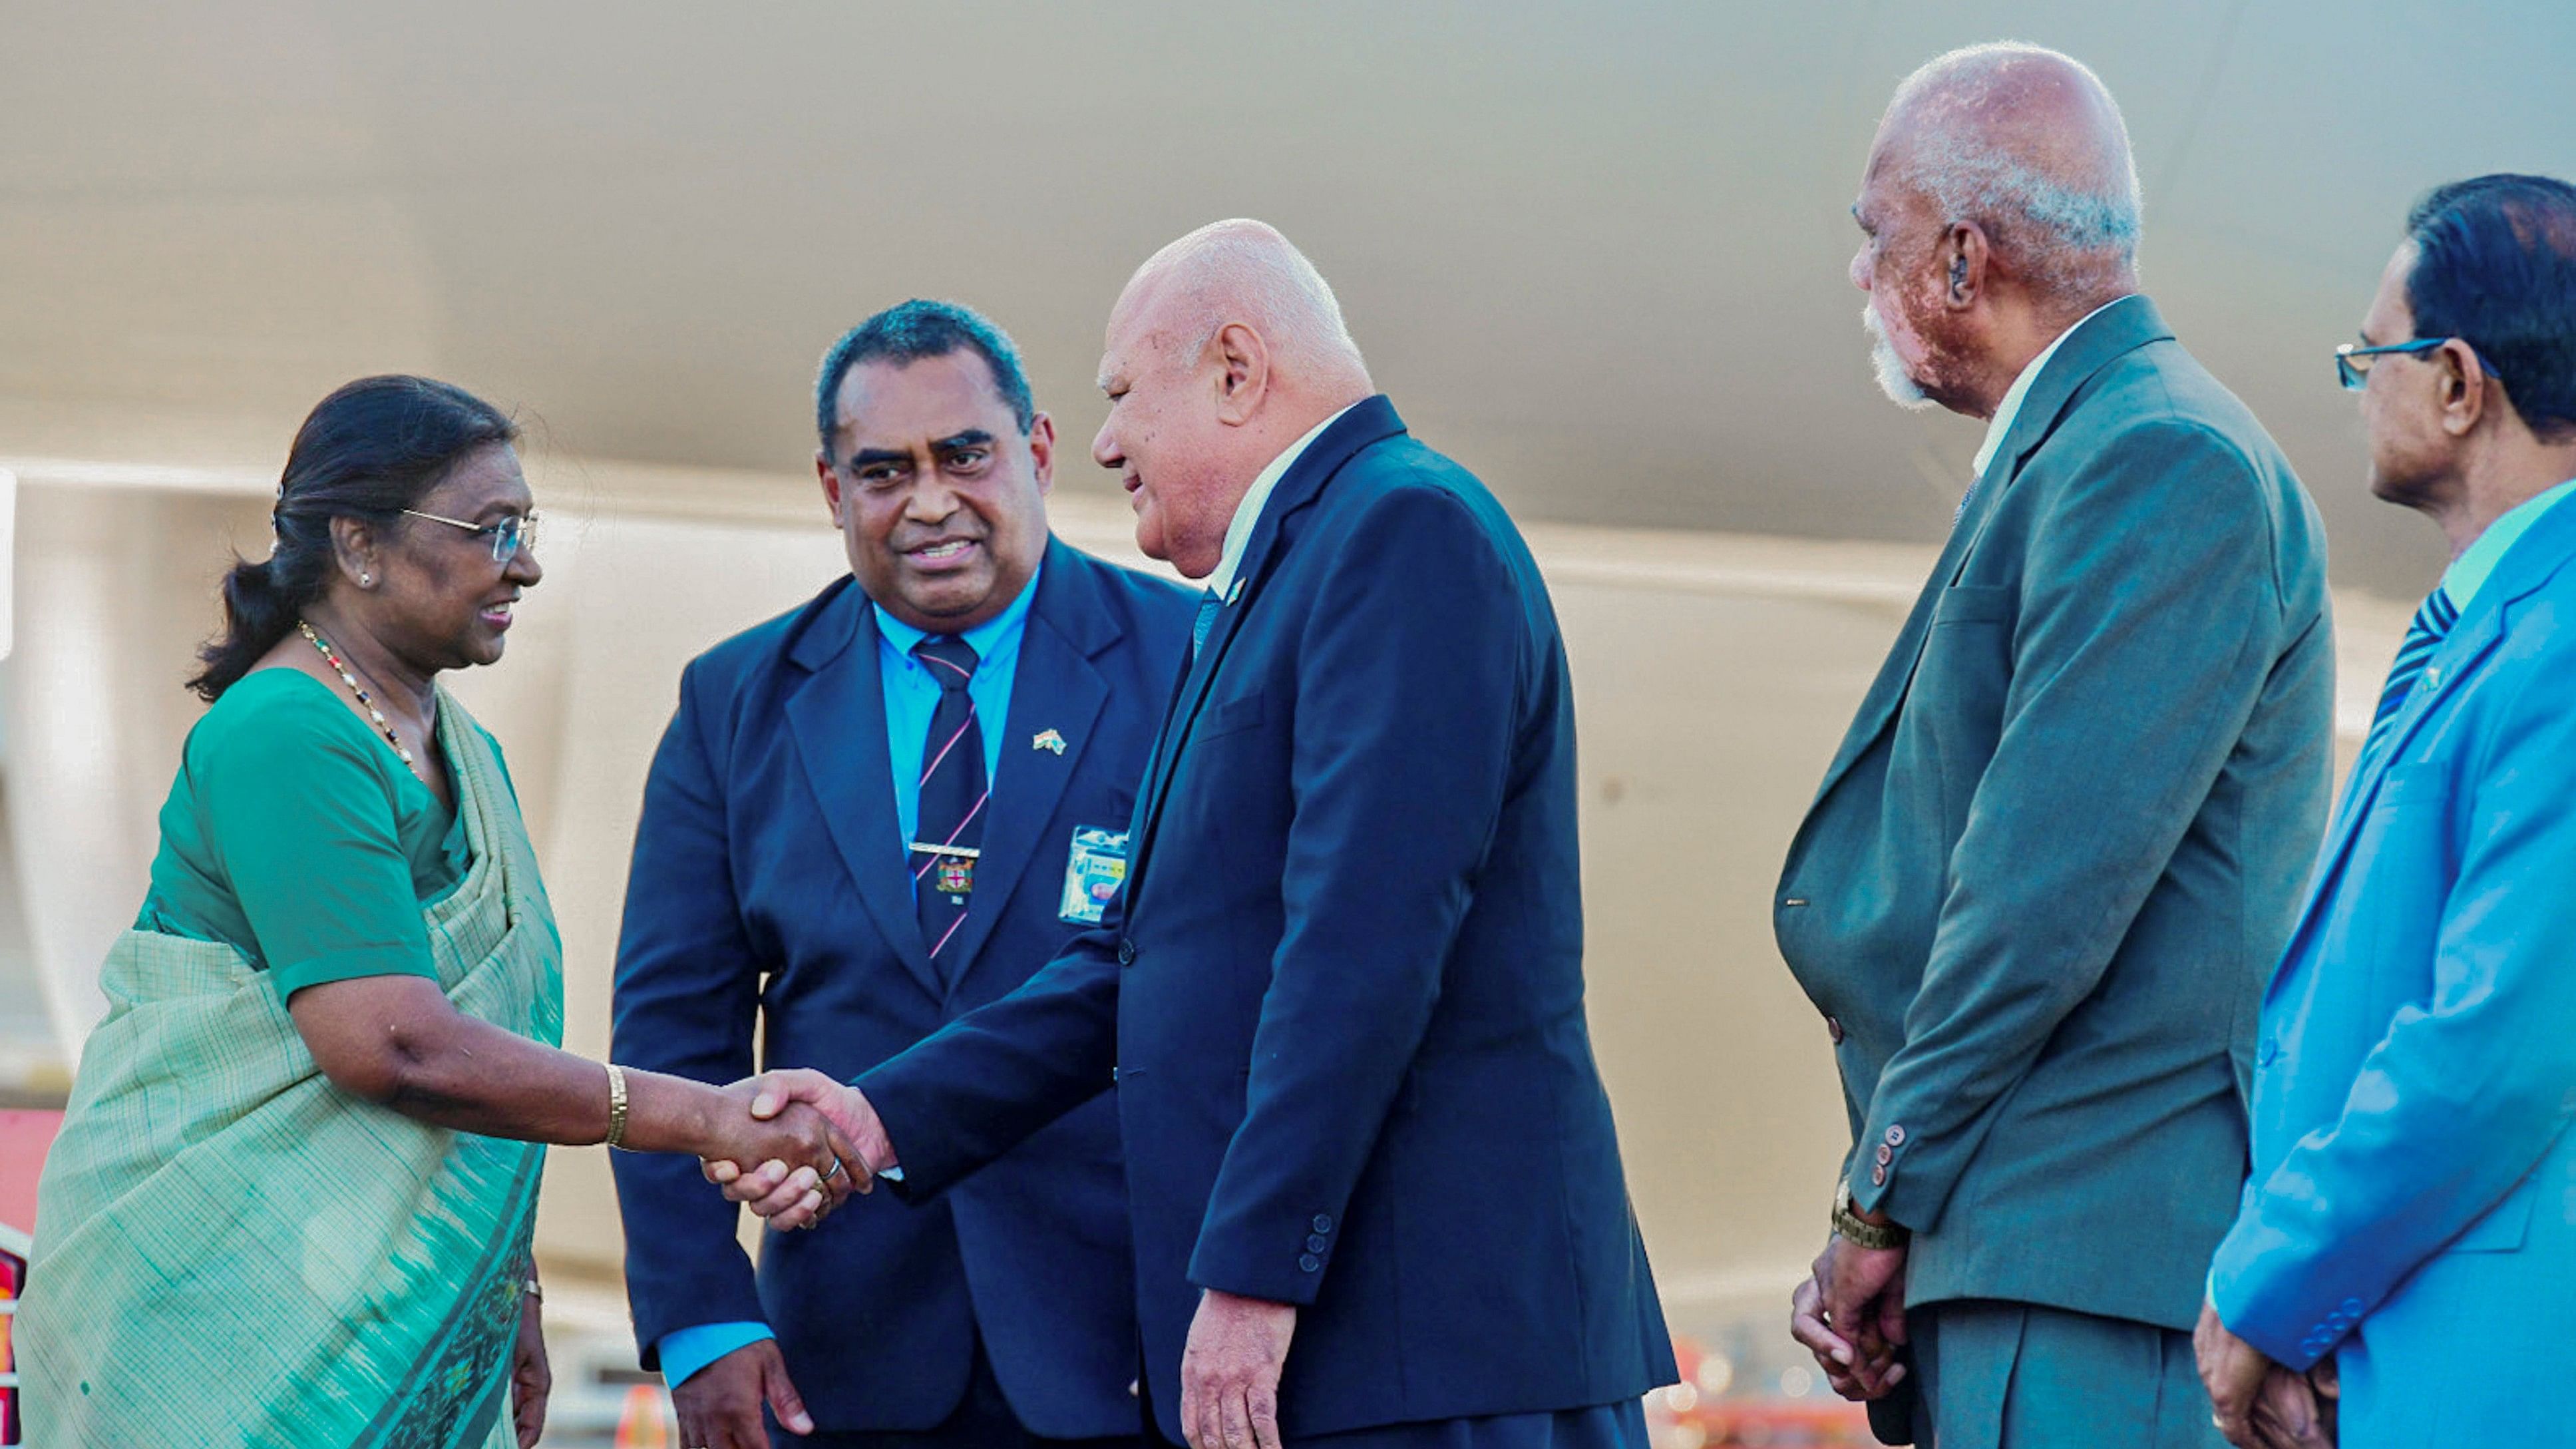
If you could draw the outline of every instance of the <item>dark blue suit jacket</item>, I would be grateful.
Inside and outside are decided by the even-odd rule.
[[[1134,824],[1138,845],[1121,906],[1020,991],[858,1079],[885,1121],[914,1196],[937,1192],[1115,1081],[1127,1159],[1147,1381],[1162,1431],[1177,1442],[1181,1350],[1203,1286],[1303,1307],[1282,1386],[1282,1427],[1299,1436],[1405,1422],[1567,1409],[1628,1400],[1676,1376],[1584,1022],[1573,704],[1558,629],[1538,570],[1502,508],[1468,472],[1410,438],[1382,396],[1353,407],[1283,477],[1249,540],[1240,583],[1174,701]]]
[[[753,1072],[756,1029],[765,1068],[811,1066],[846,1080],[1020,984],[1079,931],[1057,918],[1067,855],[1075,828],[1126,823],[1157,722],[1187,651],[1193,600],[1187,592],[1053,542],[1025,630],[995,786],[977,902],[955,950],[964,962],[955,990],[943,988],[920,943],[896,820],[874,612],[852,579],[840,579],[805,607],[729,640],[692,663],[648,783],[628,891],[616,979],[613,1057],[623,1063],[723,1083]],[[835,1430],[933,1427],[961,1402],[979,1326],[1001,1385],[1025,1427],[1052,1438],[1134,1433],[1135,1328],[1116,1118],[1107,1103],[1065,1117],[935,1203],[911,1208],[884,1193],[852,1200],[815,1231],[770,1237],[757,1276],[735,1243],[736,1211],[683,1158],[616,1156],[632,1313],[648,1368],[663,1334],[697,1324],[765,1318],[818,1425]],[[1060,755],[1028,743],[1051,728],[1067,743]]]

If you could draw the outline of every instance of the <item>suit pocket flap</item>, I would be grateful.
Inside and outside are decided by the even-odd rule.
[[[1212,703],[1205,712],[1202,723],[1196,733],[1203,739],[1236,732],[1258,725],[1264,717],[1264,697],[1261,689],[1254,690]]]
[[[1936,626],[1988,622],[2008,622],[2014,617],[2015,589],[2005,586],[1975,585],[1953,585],[1944,590],[1936,606],[1933,621]]]

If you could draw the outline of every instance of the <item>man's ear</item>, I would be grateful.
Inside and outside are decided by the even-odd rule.
[[[2482,361],[2468,343],[2456,338],[2447,340],[2433,356],[2438,359],[2443,429],[2453,437],[2465,437],[2474,430],[2491,404],[2503,401],[2496,389],[2496,377],[2485,370]]]
[[[1221,421],[1234,427],[1250,422],[1266,396],[1270,359],[1266,341],[1251,327],[1241,323],[1227,323],[1209,343],[1216,353],[1219,370],[1218,414]]]
[[[1056,437],[1054,425],[1050,416],[1043,412],[1036,412],[1027,435],[1027,445],[1031,454],[1036,485],[1041,495],[1050,493],[1052,484],[1052,469]]]
[[[828,454],[819,449],[815,457],[815,465],[828,510],[836,528],[845,526],[842,505],[840,476]]]
[[[1942,257],[1944,268],[1944,305],[1951,311],[1963,311],[1973,306],[1982,291],[1992,257],[1990,246],[1980,227],[1971,222],[1959,222],[1950,227],[1943,238]]]

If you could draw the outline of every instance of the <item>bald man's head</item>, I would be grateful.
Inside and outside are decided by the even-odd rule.
[[[1985,228],[2000,259],[2015,269],[2031,289],[2079,304],[2109,284],[2131,289],[2141,223],[2140,192],[2125,124],[2116,102],[2094,72],[2070,57],[2043,47],[2007,42],[1954,50],[1920,67],[1899,86],[1882,121],[1870,165],[1929,198],[1945,222],[1974,221]]]
[[[1990,417],[2022,367],[2074,323],[2104,304],[2135,291],[2140,202],[2127,134],[2117,105],[2094,73],[2067,56],[2035,46],[2006,43],[1956,50],[1925,64],[1899,86],[1879,126],[1854,214],[1867,239],[1851,264],[1854,283],[1872,295],[1863,317],[1876,337],[1880,385],[1900,403]]]
[[[1161,249],[1133,274],[1111,314],[1099,380],[1112,405],[1094,446],[1095,461],[1118,471],[1137,508],[1139,548],[1201,578],[1217,567],[1227,524],[1261,468],[1316,425],[1375,390],[1331,289],[1307,258],[1277,230],[1259,221],[1235,219],[1200,228]]]
[[[1168,332],[1194,353],[1230,323],[1257,329],[1269,347],[1273,367],[1307,378],[1355,380],[1365,394],[1367,379],[1360,352],[1351,338],[1333,290],[1308,259],[1278,230],[1257,220],[1239,218],[1210,223],[1164,246],[1136,270],[1113,311],[1110,328],[1146,316],[1156,332]]]

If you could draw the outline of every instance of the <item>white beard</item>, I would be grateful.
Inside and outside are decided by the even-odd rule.
[[[1888,398],[1902,408],[1919,411],[1934,407],[1935,403],[1909,373],[1873,306],[1865,303],[1861,314],[1866,328],[1873,340],[1872,359],[1878,385]]]

